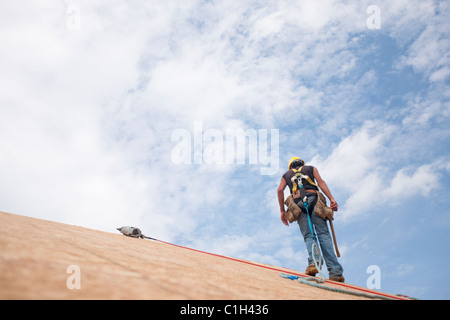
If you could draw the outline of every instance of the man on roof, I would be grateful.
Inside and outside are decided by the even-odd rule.
[[[282,177],[277,192],[281,215],[281,220],[287,227],[289,224],[286,215],[285,207],[284,190],[288,185],[295,203],[301,210],[298,216],[297,221],[308,251],[308,266],[305,273],[311,276],[315,276],[319,272],[315,266],[312,254],[313,235],[311,234],[307,215],[307,211],[310,215],[310,219],[313,226],[319,242],[323,257],[326,263],[329,274],[329,279],[335,281],[344,282],[343,269],[337,258],[333,249],[333,245],[328,226],[326,221],[314,212],[314,208],[318,200],[319,187],[330,201],[330,208],[334,211],[338,211],[338,205],[331,193],[327,185],[318,172],[317,168],[305,164],[303,160],[297,157],[293,157],[289,163],[289,169]],[[296,173],[302,176],[300,188],[295,182]],[[308,204],[308,210],[305,209],[304,203]]]

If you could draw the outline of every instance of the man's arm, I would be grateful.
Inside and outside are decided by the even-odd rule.
[[[281,221],[287,226],[289,226],[289,224],[285,217],[286,211],[285,213],[284,198],[284,190],[287,185],[287,184],[284,178],[281,178],[281,180],[278,188],[277,191],[278,200],[280,209],[281,217]]]
[[[330,201],[330,208],[334,211],[338,211],[338,205],[337,203],[331,194],[331,193],[326,183],[321,177],[317,169],[317,168],[314,167],[313,171],[314,177],[315,178],[320,189],[323,191]]]

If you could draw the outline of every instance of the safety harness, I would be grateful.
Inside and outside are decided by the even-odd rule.
[[[292,194],[294,194],[298,192],[296,191],[300,191],[300,198],[303,199],[305,195],[305,187],[309,185],[313,187],[314,190],[318,190],[318,186],[317,185],[309,176],[302,173],[301,171],[303,167],[303,166],[298,169],[290,169],[294,172],[294,176],[290,179],[293,185]],[[297,198],[299,197],[294,197]]]

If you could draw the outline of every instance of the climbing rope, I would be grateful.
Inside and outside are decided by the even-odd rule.
[[[163,244],[172,246],[187,250],[209,255],[233,261],[240,263],[247,264],[252,266],[280,272],[280,276],[293,280],[298,279],[299,282],[303,283],[320,288],[337,292],[346,293],[355,295],[359,295],[353,291],[328,287],[324,285],[322,285],[311,283],[311,279],[316,281],[320,280],[313,277],[307,277],[303,274],[299,273],[296,271],[285,268],[281,268],[275,267],[253,262],[230,257],[217,254],[196,249],[175,244],[161,240],[144,236],[145,239],[149,239]],[[364,296],[372,298],[399,300],[407,300],[407,298],[399,296],[400,297],[390,297],[384,293],[380,293],[376,295],[366,294],[362,292],[373,292],[362,288],[354,288],[344,283],[338,283],[338,282],[334,285],[341,286],[351,288],[351,289],[361,291],[360,296]],[[116,229],[120,231],[126,231],[121,228]],[[285,273],[287,270],[290,274]],[[122,234],[127,235],[126,232]],[[309,280],[305,282],[302,281]]]
[[[309,227],[313,240],[311,251],[312,258],[315,266],[318,271],[319,275],[318,277],[308,277],[303,279],[298,276],[291,275],[283,273],[279,274],[283,277],[293,280],[297,279],[301,283],[309,285],[314,287],[331,291],[341,293],[358,296],[374,299],[379,299],[394,300],[396,299],[385,296],[370,294],[363,292],[358,292],[337,288],[331,287],[324,285],[325,281],[325,277],[321,269],[324,261],[318,245],[318,240],[314,230],[309,212],[309,208],[306,195],[303,200],[303,203],[306,209],[307,218]],[[314,283],[313,281],[318,282]]]
[[[305,201],[306,195],[304,199],[304,205],[306,209],[307,213],[307,217],[310,230],[313,240],[311,251],[312,259],[313,257],[314,264],[319,274],[318,278],[313,277],[311,278],[320,283],[324,283],[326,278],[325,277],[321,269],[322,269],[323,262],[323,258],[319,249],[317,237],[314,231],[314,230],[309,213],[309,209],[308,205],[307,200]],[[318,259],[316,258],[316,254],[314,253],[317,253],[318,257]]]
[[[396,300],[389,297],[370,294],[362,292],[356,292],[348,290],[326,286],[322,284],[325,283],[325,277],[321,269],[323,264],[324,260],[321,253],[319,249],[317,235],[315,234],[311,219],[309,212],[309,208],[306,195],[303,201],[303,203],[306,209],[307,216],[309,228],[313,239],[311,253],[315,266],[318,271],[319,275],[318,277],[310,277],[302,279],[301,277],[281,273],[281,276],[293,280],[297,279],[301,283],[305,284],[322,289],[352,295],[360,296],[373,299],[379,299]],[[316,257],[316,252],[317,254],[318,257]],[[318,283],[311,282],[313,281]]]
[[[399,300],[394,298],[383,295],[374,294],[370,294],[365,292],[360,292],[343,289],[339,288],[331,287],[318,283],[311,282],[311,280],[320,281],[317,279],[312,277],[303,279],[298,276],[292,275],[290,274],[280,273],[281,277],[292,280],[298,280],[300,283],[309,285],[318,288],[334,292],[363,297],[372,299],[395,300]]]

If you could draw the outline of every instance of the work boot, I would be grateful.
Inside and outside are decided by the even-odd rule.
[[[305,273],[310,276],[317,276],[315,275],[319,272],[318,271],[315,265],[313,264],[314,265],[310,265],[306,268]]]
[[[345,282],[345,280],[344,276],[341,275],[340,277],[336,276],[330,276],[329,280],[335,281],[338,282],[343,282],[341,283]]]

